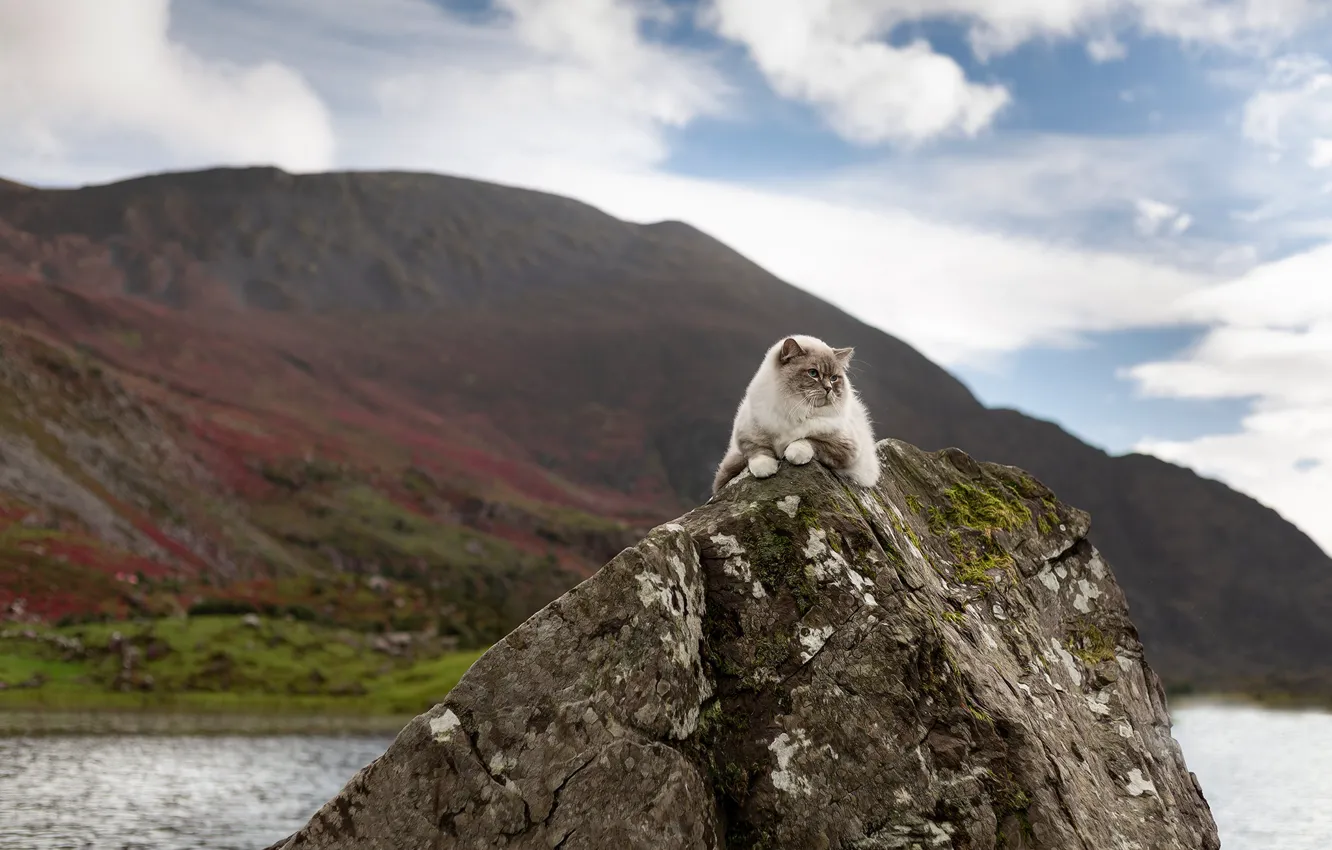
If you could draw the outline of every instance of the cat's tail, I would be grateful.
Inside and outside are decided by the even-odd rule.
[[[746,468],[746,460],[738,448],[732,446],[726,453],[717,470],[712,489],[714,495],[720,491],[724,485]]]

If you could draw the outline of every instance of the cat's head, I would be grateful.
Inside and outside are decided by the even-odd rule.
[[[779,384],[788,397],[812,408],[831,406],[840,407],[851,392],[847,370],[855,351],[853,347],[834,349],[814,337],[786,337],[775,349],[775,365],[780,376]]]

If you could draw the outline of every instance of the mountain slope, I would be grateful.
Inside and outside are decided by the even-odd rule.
[[[1332,562],[1302,533],[1247,497],[1174,466],[1139,456],[1111,458],[1053,426],[1010,411],[984,409],[958,381],[905,344],[790,285],[684,223],[633,226],[569,199],[449,177],[392,173],[293,176],[271,169],[220,170],[155,176],[80,190],[0,190],[0,316],[146,382],[169,398],[245,412],[251,429],[284,433],[277,455],[301,456],[306,446],[337,442],[349,468],[398,479],[425,459],[435,480],[486,494],[484,514],[571,512],[637,524],[673,516],[705,495],[733,410],[762,350],[783,333],[804,332],[857,348],[857,382],[881,433],[932,449],[956,444],[977,457],[1022,466],[1093,516],[1092,538],[1115,565],[1155,665],[1175,685],[1332,690]],[[538,538],[562,553],[582,519]],[[255,498],[231,482],[218,485],[248,518]],[[603,550],[619,539],[610,532],[597,538]],[[279,570],[259,557],[251,570]],[[591,562],[570,555],[575,572]],[[464,521],[435,512],[435,522]]]

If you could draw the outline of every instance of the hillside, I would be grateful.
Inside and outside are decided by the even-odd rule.
[[[633,540],[633,530],[677,514],[702,498],[756,356],[776,337],[796,330],[857,348],[857,382],[882,435],[1024,467],[1093,517],[1092,539],[1113,562],[1155,667],[1174,686],[1332,692],[1332,562],[1304,534],[1249,498],[1169,464],[1141,456],[1111,458],[1046,422],[981,406],[960,382],[907,346],[779,279],[684,223],[630,225],[569,199],[449,177],[392,173],[293,176],[271,169],[221,169],[63,191],[0,188],[0,319],[6,323],[6,394],[30,398],[24,421],[0,419],[0,445],[21,447],[70,471],[83,492],[139,531],[137,537],[81,515],[76,533],[165,565],[183,588],[174,605],[253,588],[308,606],[311,589],[273,591],[299,581],[397,582],[403,607],[476,646],[497,636]],[[29,512],[64,498],[56,484],[21,487],[1,486]],[[44,592],[9,577],[35,607]],[[61,410],[33,410],[59,393]]]

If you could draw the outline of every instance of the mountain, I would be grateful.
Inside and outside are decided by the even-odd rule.
[[[287,174],[273,169],[217,169],[69,190],[0,186],[0,314],[12,339],[57,350],[120,389],[128,409],[150,411],[154,437],[126,436],[103,452],[117,462],[147,440],[171,447],[195,478],[158,487],[164,503],[142,502],[134,520],[191,552],[193,574],[213,583],[190,598],[225,597],[239,583],[294,581],[289,576],[382,576],[421,596],[405,606],[471,640],[491,639],[633,540],[635,530],[678,514],[704,497],[735,407],[761,352],[784,333],[806,332],[857,350],[856,381],[880,432],[932,450],[957,445],[978,458],[1022,466],[1093,518],[1092,540],[1115,566],[1153,664],[1174,687],[1332,692],[1332,559],[1276,513],[1217,482],[1147,456],[1110,457],[1045,421],[982,406],[959,381],[906,345],[778,278],[682,222],[630,225],[570,199],[456,178],[408,173]],[[59,433],[93,432],[84,413],[62,411]],[[145,482],[162,481],[170,469],[147,457],[133,466]],[[104,488],[127,487],[109,459],[96,477]],[[88,458],[66,440],[59,461],[88,470]],[[50,501],[50,492],[4,486],[32,502]],[[78,405],[90,389],[61,384]],[[108,540],[84,518],[80,535]],[[51,368],[33,361],[20,374]]]

